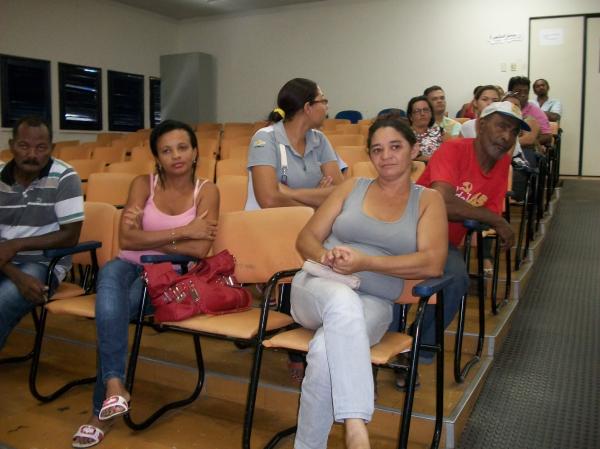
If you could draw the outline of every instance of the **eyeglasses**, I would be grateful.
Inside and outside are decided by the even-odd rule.
[[[325,105],[328,105],[329,101],[328,99],[323,99],[319,100],[314,100],[310,101],[311,106],[312,104],[321,103]]]
[[[416,115],[421,114],[430,114],[431,112],[432,111],[428,108],[424,108],[422,109],[413,109],[412,114]]]

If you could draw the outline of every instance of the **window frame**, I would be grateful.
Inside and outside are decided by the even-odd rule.
[[[160,77],[149,77],[149,122],[150,128],[154,128],[155,126],[159,124],[162,119],[160,115],[161,111],[161,79]],[[158,108],[159,120],[156,122],[155,118],[156,111],[154,98],[156,89],[158,89]]]
[[[133,132],[144,128],[144,75],[130,73],[111,70],[107,70],[108,98],[108,130],[112,131]],[[116,102],[118,93],[114,92],[115,88],[114,84],[120,79],[134,79],[140,84],[137,88],[139,96],[134,106],[136,111],[135,118],[139,121],[135,124],[129,125],[118,124],[116,121],[117,107]],[[131,105],[130,101],[128,104]],[[132,113],[132,118],[134,118]]]
[[[102,68],[60,62],[58,63],[59,83],[59,102],[60,124],[60,129],[69,130],[84,130],[99,131],[103,129],[102,87]],[[97,71],[97,78],[95,81],[95,87],[97,92],[95,110],[97,118],[96,122],[75,121],[67,121],[66,116],[67,110],[66,92],[65,92],[67,80],[63,79],[67,76],[66,70],[73,69],[93,70]]]
[[[26,115],[35,115],[39,116],[48,122],[51,127],[52,121],[51,82],[51,62],[47,60],[0,54],[0,88],[1,126],[5,128],[12,128],[14,124],[17,120]],[[9,71],[11,65],[20,67],[37,68],[41,70],[44,84],[42,95],[43,96],[42,103],[39,108],[38,112],[19,113],[18,109],[11,106],[11,95],[9,81],[10,76]]]

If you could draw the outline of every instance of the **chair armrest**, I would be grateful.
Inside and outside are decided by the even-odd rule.
[[[81,242],[76,245],[71,247],[47,249],[43,251],[43,255],[48,258],[61,258],[65,256],[83,252],[91,251],[91,250],[100,248],[102,245],[102,243],[98,241],[87,241],[85,242]]]
[[[190,256],[181,255],[173,254],[167,254],[165,255],[145,255],[141,256],[140,261],[143,263],[153,263],[170,262],[174,264],[186,264],[192,262],[197,262],[198,258]]]
[[[467,219],[469,220],[464,220],[463,223],[464,227],[471,231],[482,231],[489,230],[490,226],[484,223],[482,223],[477,220],[471,219]]]
[[[455,276],[447,274],[440,277],[428,279],[423,281],[419,283],[413,287],[412,292],[414,296],[423,297],[428,297],[433,295],[437,293],[452,282]]]

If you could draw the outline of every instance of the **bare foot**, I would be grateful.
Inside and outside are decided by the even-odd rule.
[[[350,418],[345,420],[345,441],[347,449],[370,449],[369,437],[365,422],[359,418]]]
[[[95,427],[99,429],[106,434],[109,429],[110,429],[111,425],[106,421],[100,421],[97,416],[92,415],[89,419],[86,424],[87,425]],[[91,438],[81,436],[73,437],[73,445],[86,445],[95,442],[96,444],[101,441],[96,441],[96,438]]]

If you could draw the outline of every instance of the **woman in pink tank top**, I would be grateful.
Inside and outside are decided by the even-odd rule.
[[[124,387],[128,342],[128,325],[139,309],[143,287],[140,275],[142,271],[140,256],[147,254],[181,254],[200,258],[206,256],[210,249],[217,231],[219,196],[216,186],[208,180],[197,179],[195,174],[198,157],[198,147],[196,135],[187,124],[167,119],[155,128],[150,137],[150,147],[156,162],[156,174],[138,176],[131,184],[127,203],[122,216],[119,231],[119,242],[121,250],[117,258],[107,263],[100,271],[97,284],[96,307],[96,322],[98,353],[97,379],[93,397],[93,410],[88,422],[80,427],[73,438],[73,447],[89,447],[102,441],[109,420],[128,411],[129,393]]]

